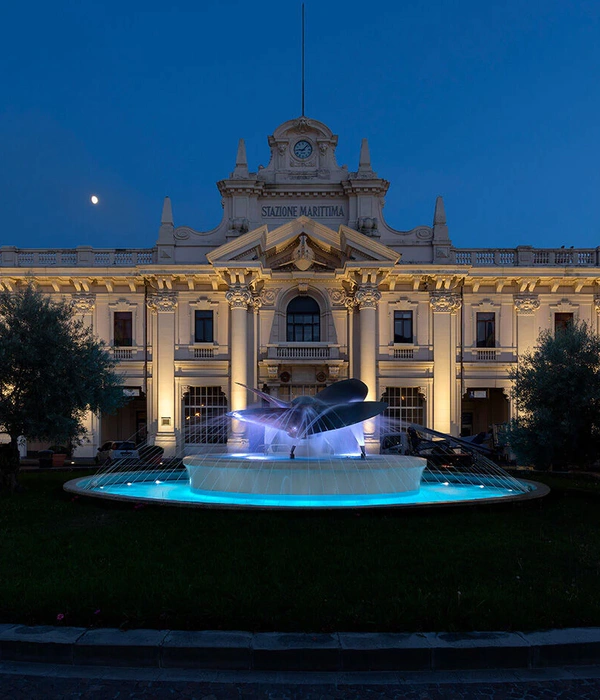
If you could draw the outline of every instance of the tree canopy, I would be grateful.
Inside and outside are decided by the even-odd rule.
[[[600,459],[600,337],[584,323],[573,323],[555,333],[544,331],[539,335],[537,349],[520,357],[518,367],[510,374],[513,381],[513,396],[516,402],[517,418],[512,421],[508,434],[510,445],[521,463],[532,464],[541,469],[575,467],[589,468]]]
[[[56,301],[31,286],[26,286],[14,292],[0,292],[0,430],[9,434],[14,446],[19,435],[32,439],[58,442],[76,442],[85,432],[83,421],[86,411],[112,413],[123,403],[122,379],[115,371],[115,362],[101,341],[94,337],[92,330],[77,318],[72,306],[65,301]]]

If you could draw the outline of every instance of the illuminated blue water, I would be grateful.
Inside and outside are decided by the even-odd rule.
[[[339,495],[313,496],[309,495],[243,494],[209,491],[203,492],[191,491],[188,481],[168,482],[153,482],[109,484],[90,488],[90,478],[72,480],[73,490],[82,493],[82,489],[86,489],[88,495],[100,495],[110,498],[121,498],[155,502],[196,505],[213,505],[266,507],[331,508],[423,505],[456,504],[491,499],[508,498],[521,495],[512,489],[488,485],[460,485],[448,483],[422,483],[419,492],[407,493]]]

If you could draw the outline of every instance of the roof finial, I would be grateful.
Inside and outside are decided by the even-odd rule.
[[[444,207],[443,198],[439,195],[436,199],[434,214],[433,231],[433,241],[436,243],[446,245],[450,243],[448,228],[446,221],[446,215]]]
[[[236,158],[235,168],[231,176],[234,179],[248,179],[249,175],[245,144],[244,139],[240,138],[239,140]]]
[[[434,215],[434,225],[439,224],[446,224],[446,215],[442,196],[437,196],[436,201]]]
[[[173,218],[171,201],[168,196],[165,196],[163,206],[161,220],[161,224],[174,225]]]
[[[371,171],[372,169],[371,164],[370,151],[367,138],[363,138],[361,144],[360,154],[359,161],[359,172]]]

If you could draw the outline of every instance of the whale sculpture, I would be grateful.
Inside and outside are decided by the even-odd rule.
[[[365,401],[368,391],[367,385],[358,379],[347,379],[332,384],[321,391],[315,397],[305,396],[298,397],[289,402],[283,401],[261,391],[241,384],[245,388],[268,402],[270,406],[256,407],[232,411],[226,415],[241,421],[285,431],[294,440],[305,439],[315,434],[347,427],[371,419],[385,411],[388,406],[385,402]],[[290,458],[294,459],[295,443],[290,449]],[[361,457],[366,456],[364,445],[361,445]]]

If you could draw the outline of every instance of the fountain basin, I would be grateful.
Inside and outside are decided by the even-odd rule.
[[[209,496],[216,493],[229,495],[234,498],[241,498],[250,496],[295,498],[308,497],[316,502],[322,499],[329,500],[333,497],[366,497],[389,495],[406,495],[418,493],[423,471],[427,464],[426,458],[398,455],[374,455],[365,460],[355,457],[334,457],[321,460],[313,458],[302,458],[290,459],[286,456],[243,455],[228,455],[219,458],[187,456],[183,459],[192,492]]]

